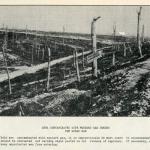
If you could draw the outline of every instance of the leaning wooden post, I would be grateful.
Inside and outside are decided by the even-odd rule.
[[[91,32],[92,44],[92,48],[94,55],[96,53],[97,49],[96,35],[96,21],[101,17],[96,17],[98,18],[94,18],[91,24]],[[93,76],[96,77],[97,77],[97,58],[95,57],[93,61]]]
[[[141,9],[137,12],[138,16],[137,29],[137,42],[138,48],[140,55],[141,58],[142,56],[141,44],[139,31],[140,29],[140,25],[141,13],[142,7],[139,8]]]
[[[75,48],[74,52],[75,50],[75,59],[76,69],[77,77],[77,81],[80,82],[80,75],[79,71],[78,58],[77,49]]]
[[[50,67],[51,55],[51,51],[49,47],[48,49],[48,71],[47,84],[47,91],[49,91],[50,85]]]
[[[24,116],[25,115],[23,110],[21,104],[18,104],[19,106],[18,105],[19,109],[19,116]]]
[[[9,94],[12,94],[12,90],[11,85],[9,71],[7,66],[7,62],[5,54],[5,49],[7,49],[7,28],[5,32],[4,45],[3,43],[2,49],[3,57],[6,69],[6,71],[8,79],[9,90]]]

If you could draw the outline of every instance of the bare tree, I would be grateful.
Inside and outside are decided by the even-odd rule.
[[[77,51],[76,47],[74,51],[75,53],[75,63],[76,67],[77,79],[79,83],[80,81],[80,74],[79,70],[78,57]]]
[[[7,39],[8,41],[7,36],[7,27],[5,33],[4,42],[2,47],[3,59],[4,57],[4,62],[6,69],[6,71],[8,79],[9,90],[9,94],[12,94],[12,90],[11,85],[9,72],[7,64],[7,59],[6,58],[5,51],[7,48]]]
[[[137,25],[137,43],[139,52],[141,57],[142,57],[141,43],[140,38],[139,29],[140,31],[140,27],[141,13],[142,7],[140,7],[139,11],[137,11],[138,18]]]
[[[49,91],[50,85],[50,67],[51,55],[51,51],[49,47],[48,48],[48,71],[47,84],[47,91]]]
[[[116,24],[114,24],[113,27],[113,36],[115,42],[116,39]]]
[[[96,35],[96,21],[100,18],[102,18],[100,16],[96,18],[93,18],[93,20],[91,24],[91,32],[92,44],[92,48],[94,55],[96,53],[97,49]],[[97,58],[94,58],[93,63],[93,76],[96,77],[97,77]]]

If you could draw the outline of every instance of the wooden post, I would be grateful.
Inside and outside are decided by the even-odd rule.
[[[112,65],[115,66],[115,52],[113,52],[113,54]]]
[[[91,32],[92,44],[92,48],[94,55],[96,53],[97,49],[96,35],[96,21],[101,17],[96,17],[98,18],[94,18],[91,24]],[[97,77],[97,58],[94,58],[93,63],[93,76],[96,77]]]
[[[138,16],[137,29],[137,43],[140,56],[141,58],[142,56],[141,44],[139,31],[140,30],[140,26],[141,12],[142,8],[141,6],[138,12],[137,11]]]
[[[6,69],[6,71],[8,79],[9,90],[9,94],[12,94],[12,90],[11,85],[9,71],[7,66],[7,62],[5,54],[5,49],[7,49],[7,30],[6,28],[5,34],[4,43],[2,49],[3,57]]]
[[[37,32],[36,30],[35,37],[35,50],[37,56],[37,50],[38,52],[37,47]]]
[[[71,70],[69,70],[69,77],[71,77]]]
[[[54,43],[54,48],[56,52],[56,40]]]
[[[17,40],[18,36],[17,38],[17,32],[16,35],[16,42]]]
[[[64,44],[64,37],[62,37],[63,39],[63,46]]]
[[[77,81],[80,82],[80,76],[79,69],[78,60],[77,49],[75,49],[75,59],[76,69],[77,77]]]
[[[82,49],[82,63],[83,69],[85,67],[84,64],[84,49]]]
[[[113,27],[113,36],[115,42],[116,39],[116,23]]]
[[[12,37],[13,43],[13,49],[15,46],[15,37],[14,32],[15,32],[13,28],[12,35],[13,33]]]
[[[48,71],[47,84],[47,91],[49,91],[50,85],[50,67],[51,55],[51,51],[49,47],[48,49]]]
[[[73,66],[76,67],[75,58],[75,51],[73,51]]]
[[[19,116],[24,116],[25,115],[22,108],[21,104],[19,104],[18,108],[19,106]]]
[[[40,50],[40,44],[37,49],[37,52],[38,58],[39,60]]]
[[[65,80],[66,75],[65,74],[65,68],[63,68],[63,79]]]
[[[63,36],[64,36],[65,30],[65,26],[63,26]],[[63,45],[65,42],[64,41],[64,37],[61,38],[63,38]]]
[[[32,65],[33,64],[34,58],[34,47],[32,45],[32,59],[31,57],[32,61]]]
[[[26,40],[28,35],[27,34],[27,24],[26,27]]]
[[[129,44],[128,43],[128,47],[131,54],[133,54],[132,50]]]
[[[124,57],[126,57],[126,47],[125,43],[123,43],[124,51]]]
[[[44,48],[42,48],[42,60],[44,60],[44,52],[45,52]]]
[[[26,55],[25,54],[24,51],[24,47],[21,47],[22,52],[22,56]]]

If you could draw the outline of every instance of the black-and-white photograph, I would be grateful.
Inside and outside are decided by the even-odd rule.
[[[150,14],[150,6],[59,6],[38,6],[0,6],[0,116],[70,116],[74,117],[79,116],[84,116],[91,117],[95,116],[102,117],[137,117],[150,116]]]

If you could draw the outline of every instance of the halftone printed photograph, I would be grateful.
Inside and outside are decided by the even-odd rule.
[[[57,116],[88,117],[139,117],[150,116],[150,14],[150,6],[56,6],[49,5],[45,6],[0,6],[0,116],[42,116],[53,117]]]

